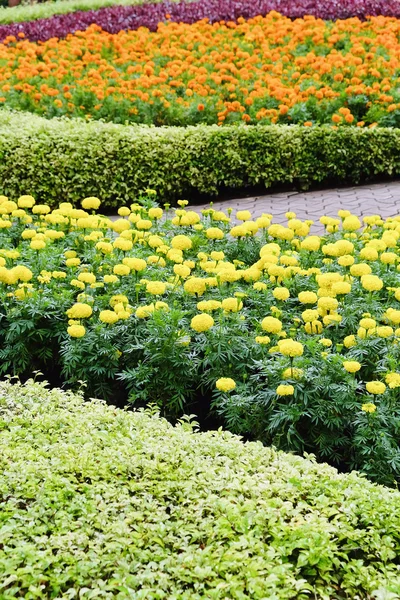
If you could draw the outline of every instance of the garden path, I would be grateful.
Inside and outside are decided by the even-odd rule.
[[[233,216],[237,210],[250,210],[254,218],[264,213],[271,213],[276,223],[286,222],[285,213],[289,211],[295,212],[298,219],[312,219],[315,223],[311,230],[316,232],[322,228],[318,222],[321,215],[337,216],[338,209],[346,209],[360,217],[368,215],[379,214],[383,219],[400,213],[400,180],[391,182],[381,183],[306,192],[298,192],[294,191],[219,201],[213,202],[213,208],[217,210],[225,210],[229,207],[233,208]],[[194,210],[200,211],[210,205],[205,204],[190,207]]]

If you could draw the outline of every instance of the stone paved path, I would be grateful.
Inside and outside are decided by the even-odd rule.
[[[347,209],[360,217],[374,214],[378,214],[385,218],[400,214],[400,181],[367,185],[308,192],[298,192],[294,191],[232,200],[217,201],[213,203],[213,208],[217,210],[225,210],[229,207],[233,208],[235,214],[236,210],[251,210],[253,217],[257,217],[264,213],[271,213],[274,218],[274,222],[281,223],[285,222],[285,212],[294,211],[301,220],[310,219],[316,222],[312,229],[315,232],[321,228],[319,224],[319,217],[323,215],[336,216],[339,209]],[[190,207],[198,212],[209,204]]]

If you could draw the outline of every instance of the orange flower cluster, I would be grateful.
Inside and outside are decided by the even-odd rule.
[[[0,47],[0,103],[49,116],[64,115],[160,125],[185,125],[201,123],[300,123],[306,126],[328,122],[333,127],[375,125],[400,126],[400,19],[374,16],[362,23],[358,18],[328,22],[309,16],[293,21],[272,11],[267,17],[210,24],[205,20],[192,24],[160,23],[156,33],[145,29],[108,34],[95,25],[62,40],[54,39],[39,43],[9,38]]]

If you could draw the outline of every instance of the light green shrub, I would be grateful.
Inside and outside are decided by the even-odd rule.
[[[226,188],[239,188],[259,184],[269,187],[276,184],[294,183],[305,188],[316,182],[348,182],[357,183],[379,175],[395,175],[400,173],[400,130],[384,128],[367,129],[349,128],[335,131],[328,127],[305,128],[300,126],[202,126],[182,128],[169,127],[125,126],[98,122],[86,123],[80,120],[55,119],[50,121],[29,114],[0,111],[0,193],[14,197],[29,192],[39,201],[43,200],[55,206],[61,199],[77,203],[84,197],[94,195],[102,199],[103,205],[111,209],[122,202],[133,199],[146,188],[155,189],[163,200],[188,197],[195,192],[213,195]]]
[[[194,433],[188,421],[174,427],[150,412],[126,412],[96,401],[84,402],[81,397],[31,382],[24,386],[0,382],[0,487],[2,498],[0,509],[0,595],[3,600],[14,598],[35,599],[107,598],[130,599],[285,599],[399,598],[400,493],[369,483],[355,474],[339,475],[334,468],[243,441],[224,431]]]

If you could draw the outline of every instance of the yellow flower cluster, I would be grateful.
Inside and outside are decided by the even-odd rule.
[[[383,220],[377,215],[360,219],[347,211],[339,211],[338,218],[323,215],[324,235],[317,236],[309,232],[313,222],[299,220],[293,212],[287,213],[285,225],[274,223],[270,213],[254,219],[249,211],[218,211],[210,208],[199,213],[189,209],[185,200],[173,211],[166,213],[159,207],[146,208],[137,203],[119,208],[115,221],[95,213],[102,204],[97,197],[84,198],[81,209],[64,202],[55,208],[35,202],[34,197],[25,195],[15,200],[0,196],[0,300],[10,321],[16,306],[26,303],[39,307],[43,298],[53,297],[60,306],[59,320],[74,344],[94,329],[105,336],[114,331],[135,331],[135,327],[147,327],[159,313],[161,320],[180,309],[180,344],[183,349],[207,338],[236,336],[235,343],[248,348],[250,353],[282,362],[282,380],[303,380],[310,357],[328,369],[330,357],[338,355],[337,365],[343,365],[343,377],[352,382],[361,380],[365,370],[357,359],[358,346],[363,346],[363,356],[368,353],[369,344],[384,343],[385,352],[397,353],[400,337],[400,216]],[[400,386],[400,373],[393,372],[393,361],[363,383],[368,394],[381,395]],[[281,384],[275,391],[279,396],[293,395],[292,385]],[[221,378],[217,386],[220,391],[228,391],[230,378]],[[371,361],[376,358],[371,348]]]

